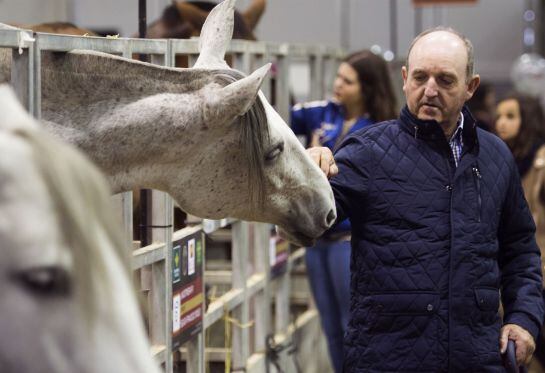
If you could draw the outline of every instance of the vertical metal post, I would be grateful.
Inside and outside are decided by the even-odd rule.
[[[144,38],[146,37],[147,19],[147,1],[145,0],[139,0],[138,17],[138,22],[139,38],[143,39]]]
[[[204,361],[205,349],[204,332],[200,332],[198,335],[186,343],[188,358],[186,362],[186,373],[205,373],[205,368]]]
[[[233,312],[234,317],[243,327],[235,325],[227,326],[232,328],[232,344],[231,346],[233,370],[239,370],[245,367],[249,354],[249,329],[245,326],[249,320],[249,300],[247,294],[246,282],[248,266],[247,260],[249,251],[249,223],[244,221],[239,221],[232,224],[232,289],[242,289],[243,295],[243,302]]]
[[[270,262],[268,254],[271,228],[271,224],[259,223],[254,223],[254,264],[257,273],[263,273],[265,277],[265,284],[262,291],[255,295],[254,300],[255,322],[255,326],[254,351],[265,351],[265,339],[267,335],[271,333],[271,327],[270,288]]]
[[[350,19],[350,10],[351,0],[339,0],[340,31],[340,43],[341,47],[345,50],[349,50],[350,44],[350,26],[351,28]]]
[[[29,86],[34,92],[32,96],[33,100],[33,106],[31,112],[37,120],[41,120],[41,92],[42,94],[41,86],[42,88],[41,79],[41,59],[40,38],[38,33],[34,33],[34,44],[28,47],[32,50],[32,56],[31,65],[30,65],[33,70],[33,74],[34,80],[29,82]]]
[[[390,49],[393,53],[396,57],[398,53],[398,38],[397,5],[397,0],[390,0]]]
[[[416,36],[419,34],[423,31],[423,8],[419,6],[416,6],[414,10],[414,36]]]
[[[289,45],[285,44],[282,49],[285,49],[282,54],[278,56],[278,73],[276,81],[277,87],[276,91],[277,99],[275,100],[276,104],[277,111],[283,119],[287,122],[289,121],[290,109],[290,102],[289,95],[290,97],[289,82],[289,71],[290,67],[289,56]]]
[[[173,371],[172,338],[172,237],[173,205],[172,200],[167,193],[153,190],[151,194],[153,207],[151,222],[155,228],[151,232],[151,238],[153,242],[165,242],[165,260],[152,264],[152,268],[151,272],[152,282],[151,300],[153,312],[150,328],[151,338],[154,344],[164,345],[166,349],[165,354],[165,371],[169,373]]]
[[[545,55],[545,0],[538,0],[539,2],[538,7],[539,16],[538,28],[539,26],[538,35],[538,51],[542,56]]]
[[[322,100],[325,98],[324,73],[324,58],[323,54],[320,49],[317,53],[310,56],[310,100]]]
[[[152,207],[151,204],[152,197],[151,196],[151,191],[143,188],[140,192],[140,236],[141,246],[144,247],[150,244],[150,232],[148,228],[150,224],[150,216]],[[146,37],[147,19],[147,0],[139,0],[138,15],[138,22],[139,38],[143,39]],[[146,61],[148,56],[141,54],[139,56],[139,60]]]
[[[35,80],[33,64],[34,64],[34,48],[31,47],[23,49],[21,54],[17,49],[12,49],[11,81],[11,83],[18,98],[21,103],[29,112],[34,113],[34,86]]]
[[[262,84],[261,89],[262,92],[270,103],[271,101],[271,86],[272,70],[265,78]],[[268,52],[263,53],[265,54],[260,55],[257,59],[256,63],[260,66],[262,66],[268,63],[274,61],[271,61],[271,57],[268,53]]]

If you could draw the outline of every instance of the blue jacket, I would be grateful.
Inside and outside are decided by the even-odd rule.
[[[307,144],[310,144],[312,134],[317,130],[321,131],[320,141],[322,145],[334,150],[342,131],[345,115],[343,107],[331,101],[316,101],[307,103],[295,105],[292,109],[290,123],[292,129],[296,135],[302,135],[306,136]],[[346,232],[350,231],[350,221],[344,220],[326,232],[324,236],[341,232]],[[364,117],[360,117],[347,133],[348,135],[354,132],[372,124],[371,119]]]
[[[535,227],[524,197],[516,166],[509,150],[499,138],[476,127],[470,113],[464,108],[463,151],[459,165],[456,169],[451,150],[439,125],[434,121],[419,121],[404,107],[399,119],[367,127],[346,138],[335,154],[340,174],[331,180],[339,219],[350,218],[352,226],[351,293],[351,318],[345,338],[345,372],[502,372],[499,348],[499,333],[502,323],[498,311],[501,293],[505,316],[503,322],[518,324],[536,337],[545,314],[541,290],[540,252],[534,238]]]
[[[307,144],[309,144],[312,133],[317,130],[322,130],[322,134],[320,137],[321,144],[333,150],[342,131],[345,115],[343,107],[331,101],[315,101],[307,103],[295,105],[292,109],[290,123],[292,129],[296,135],[302,135],[307,136]],[[364,117],[360,117],[348,132],[350,134],[373,123],[369,118]]]

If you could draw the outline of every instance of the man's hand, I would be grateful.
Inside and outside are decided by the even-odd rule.
[[[506,351],[509,338],[515,342],[516,350],[516,362],[520,365],[529,363],[535,350],[535,341],[528,331],[517,325],[513,324],[507,324],[502,327],[500,334],[500,351],[503,355]]]
[[[330,149],[326,147],[313,147],[307,149],[307,153],[316,163],[323,171],[327,178],[330,178],[338,174],[338,169],[335,162],[333,155]]]

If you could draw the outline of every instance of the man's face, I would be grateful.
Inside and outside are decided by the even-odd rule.
[[[410,53],[408,60],[408,67],[402,67],[402,74],[404,82],[403,88],[409,110],[421,120],[435,120],[442,125],[452,126],[456,124],[463,104],[472,96],[479,83],[479,77],[475,76],[468,80],[466,76],[467,52],[464,43],[457,35],[444,31],[437,31],[426,35],[417,41]]]

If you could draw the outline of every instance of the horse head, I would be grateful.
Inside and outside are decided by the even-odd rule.
[[[3,337],[0,343],[0,370],[7,373],[24,372],[81,372],[85,373],[114,372],[158,372],[150,354],[129,272],[128,261],[123,252],[123,244],[115,231],[118,226],[110,220],[112,215],[108,208],[109,192],[103,177],[80,153],[42,132],[34,120],[22,109],[11,89],[1,84],[0,89],[0,224],[1,257],[0,262],[0,329]]]
[[[177,1],[163,9],[162,17],[149,25],[146,32],[147,38],[176,38],[187,39],[193,36],[198,36],[210,11],[216,6],[216,3],[209,1]],[[256,40],[254,30],[264,12],[266,5],[266,0],[252,0],[247,9],[242,12],[235,11],[234,20],[234,31],[233,38],[237,39]]]
[[[212,10],[205,23],[199,43],[200,54],[194,68],[208,70],[214,75],[214,83],[205,87],[199,94],[202,99],[202,122],[200,126],[201,138],[195,146],[199,151],[192,155],[193,171],[184,181],[170,186],[170,193],[180,204],[184,210],[199,216],[214,218],[229,216],[250,220],[269,222],[281,226],[291,240],[297,243],[308,245],[331,225],[336,217],[333,195],[327,179],[311,159],[288,126],[259,91],[262,82],[270,67],[270,63],[247,76],[228,67],[223,57],[232,35],[234,0],[225,0]]]

